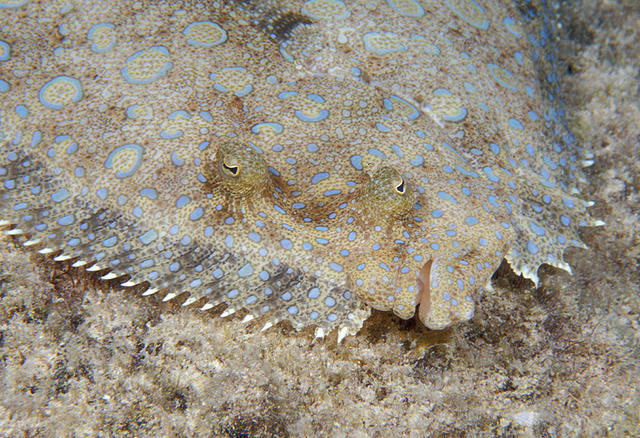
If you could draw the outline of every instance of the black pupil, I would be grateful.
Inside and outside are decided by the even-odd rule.
[[[396,188],[397,191],[402,194],[405,190],[405,182],[402,178],[401,182]]]
[[[238,173],[239,169],[237,166],[229,166],[225,163],[223,162],[222,164],[224,169],[225,169],[235,176]]]

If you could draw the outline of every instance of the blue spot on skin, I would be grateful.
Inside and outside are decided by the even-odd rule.
[[[147,231],[139,237],[140,241],[145,245],[149,244],[157,238],[157,233],[154,229],[150,229]]]
[[[249,239],[255,242],[260,242],[261,240],[261,236],[258,234],[254,232],[250,232],[248,235]]]
[[[336,303],[335,299],[331,297],[326,297],[324,301],[325,305],[328,307],[333,307]]]
[[[239,270],[238,271],[238,276],[242,278],[244,278],[250,276],[253,272],[253,268],[251,264],[247,263]]]
[[[321,181],[326,179],[329,177],[329,173],[325,172],[321,172],[314,175],[311,180],[312,184],[316,184]]]
[[[448,193],[446,192],[441,191],[439,192],[438,193],[438,197],[444,200],[446,200],[452,203],[457,204],[457,200]]]
[[[435,218],[439,218],[443,215],[443,211],[439,209],[437,209],[432,211],[432,216]]]
[[[58,219],[57,223],[62,226],[66,226],[70,225],[74,223],[76,219],[75,219],[74,215],[71,214]]]
[[[315,287],[310,290],[309,291],[307,297],[313,299],[318,298],[320,294],[320,292],[319,288]]]
[[[561,216],[560,218],[561,222],[564,226],[569,226],[571,223],[571,219],[565,216]]]
[[[488,178],[493,182],[499,182],[500,180],[500,178],[496,176],[492,173],[493,171],[494,170],[490,167],[486,167],[483,169]]]
[[[524,128],[521,122],[516,119],[512,118],[509,119],[509,124],[512,129],[517,130],[523,130]]]
[[[113,247],[117,242],[117,238],[114,236],[111,237],[106,239],[102,242],[103,247],[104,246],[107,247]]]
[[[58,203],[63,201],[69,197],[70,195],[69,191],[65,189],[60,189],[60,190],[51,195],[51,199],[55,202]]]
[[[140,195],[143,196],[147,197],[152,200],[157,198],[157,192],[152,188],[145,188],[141,190],[140,191]]]
[[[470,216],[465,219],[466,224],[471,226],[479,223],[478,219],[472,216]]]
[[[282,247],[286,250],[290,250],[292,248],[292,244],[290,240],[286,239],[282,239],[280,242]]]
[[[28,114],[28,112],[27,108],[23,105],[17,105],[14,110],[18,116],[24,119],[27,118]]]
[[[225,244],[228,248],[232,248],[233,246],[234,240],[232,236],[231,235],[227,235],[225,238]]]
[[[385,154],[377,149],[375,148],[371,148],[367,151],[371,154],[380,158],[385,159],[387,158]]]
[[[326,239],[322,238],[316,238],[316,241],[317,243],[325,245],[329,243],[330,242]]]
[[[337,263],[331,262],[330,264],[329,262],[329,267],[333,270],[337,272],[341,272],[343,271],[343,267]]]
[[[536,234],[540,236],[541,236],[545,235],[546,231],[546,230],[538,225],[534,222],[533,221],[529,221],[529,225],[532,231]]]
[[[529,240],[528,243],[527,247],[528,251],[532,254],[536,254],[539,252],[539,248],[535,244],[533,241]]]
[[[176,202],[176,206],[177,208],[181,208],[185,205],[191,200],[188,198],[190,197],[182,195],[184,196],[180,196]]]
[[[190,214],[189,219],[194,221],[200,219],[203,215],[203,209],[200,207],[198,207]]]

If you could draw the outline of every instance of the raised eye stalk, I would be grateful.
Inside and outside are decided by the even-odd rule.
[[[242,197],[246,197],[263,189],[267,183],[269,178],[269,174],[266,162],[258,152],[249,146],[240,143],[236,141],[231,141],[220,146],[216,154],[217,168],[219,177],[223,187],[233,196]]]
[[[369,210],[378,214],[383,214],[391,218],[398,218],[408,213],[416,202],[416,193],[400,174],[394,169],[390,167],[384,167],[374,173],[366,184],[362,197],[362,201]]]

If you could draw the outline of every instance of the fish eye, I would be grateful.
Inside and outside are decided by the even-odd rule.
[[[261,155],[256,151],[248,146],[236,141],[232,141],[221,145],[216,153],[217,168],[217,177],[228,194],[239,197],[246,197],[254,193],[261,191],[266,185],[268,181],[269,175],[267,164]]]
[[[392,218],[397,218],[402,216],[411,211],[416,200],[416,194],[409,183],[394,169],[390,167],[383,167],[372,174],[362,193],[362,201],[371,211],[377,214]]]
[[[239,166],[236,166],[230,165],[223,161],[222,164],[222,168],[226,170],[226,171],[230,173],[234,176],[238,176],[239,170]]]

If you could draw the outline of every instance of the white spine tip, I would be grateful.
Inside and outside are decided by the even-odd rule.
[[[273,326],[273,323],[270,321],[266,323],[265,324],[260,331],[263,332],[267,330]]]
[[[103,270],[104,268],[97,264],[95,264],[91,266],[87,268],[86,267],[86,271],[90,272],[94,272]]]
[[[24,234],[24,231],[21,229],[14,229],[6,231],[5,230],[5,234],[8,235],[20,235]]]
[[[243,318],[241,322],[243,323],[247,323],[251,321],[256,318],[253,315],[249,314]]]
[[[205,311],[210,309],[214,307],[214,305],[210,303],[205,303],[200,309],[200,310]]]
[[[186,300],[185,301],[182,305],[182,307],[185,307],[190,305],[197,301],[197,299],[193,297],[191,297]]]
[[[585,167],[589,167],[593,165],[594,164],[594,160],[582,160],[582,166]]]
[[[54,252],[55,250],[52,248],[44,248],[38,251],[37,252],[41,254],[46,255]]]
[[[71,265],[71,266],[75,268],[78,268],[83,266],[87,264],[88,263],[87,261],[79,260],[75,262]]]
[[[11,223],[7,220],[0,220],[0,226],[6,226],[10,224]]]
[[[223,312],[220,316],[223,318],[231,315],[235,313],[236,311],[236,310],[232,308],[229,308],[224,311]]]
[[[326,335],[326,333],[324,329],[320,327],[316,328],[314,334],[316,339],[317,338],[324,338]]]
[[[142,296],[147,296],[152,295],[158,292],[160,290],[157,288],[150,288],[148,289],[142,293]]]
[[[138,284],[135,281],[129,280],[121,284],[121,286],[124,287],[132,287]]]
[[[36,244],[40,242],[42,240],[39,238],[35,239],[32,239],[25,242],[22,245],[25,247],[31,246]]]
[[[349,334],[349,330],[347,327],[343,327],[338,330],[338,344],[340,344],[345,337]]]
[[[67,255],[62,254],[53,258],[54,261],[59,262],[65,261],[70,259],[74,257]]]
[[[111,280],[116,278],[120,275],[118,275],[112,272],[111,272],[99,278],[102,280]]]
[[[179,294],[172,292],[170,293],[168,293],[162,300],[162,302],[166,302],[171,300],[177,296]]]
[[[602,226],[606,225],[606,222],[605,222],[601,220],[594,220],[593,225],[596,226]]]

